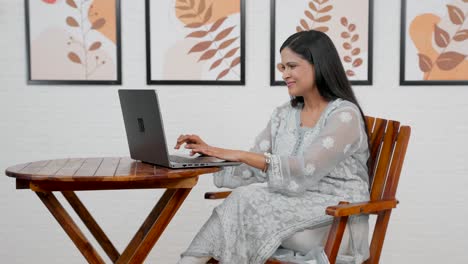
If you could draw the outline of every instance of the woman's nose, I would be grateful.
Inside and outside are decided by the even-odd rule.
[[[290,73],[289,72],[286,68],[283,72],[282,70],[282,76],[283,80],[286,80],[289,76],[290,78]]]

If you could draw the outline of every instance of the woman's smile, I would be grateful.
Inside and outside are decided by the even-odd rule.
[[[295,86],[295,81],[287,81],[286,83],[288,87],[289,88],[291,88],[294,84]]]

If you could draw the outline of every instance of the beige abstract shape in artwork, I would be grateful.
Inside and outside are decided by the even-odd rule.
[[[31,78],[38,80],[86,80],[110,80],[116,78],[115,64],[112,60],[107,59],[105,64],[100,65],[87,79],[85,75],[87,73],[83,69],[84,54],[80,43],[71,46],[67,44],[69,37],[67,33],[59,28],[48,28],[31,41]],[[106,58],[111,57],[104,49],[98,49],[93,54],[89,54],[87,59],[90,68],[95,68],[95,57]]]
[[[195,42],[194,40],[181,40],[167,50],[164,55],[163,59],[164,63],[163,72],[163,77],[166,79],[191,80],[196,80],[202,78],[202,67],[199,66],[197,62],[199,57],[193,53],[188,55],[179,51],[182,50],[186,50],[190,48]],[[184,64],[179,62],[184,61]]]

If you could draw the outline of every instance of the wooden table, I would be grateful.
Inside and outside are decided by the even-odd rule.
[[[96,251],[70,216],[54,195],[52,191],[60,191],[110,258],[113,263],[142,263],[149,253],[197,181],[199,175],[219,171],[217,167],[203,168],[179,169],[175,170],[136,161],[126,157],[113,157],[109,158],[79,158],[47,160],[21,164],[10,167],[5,172],[7,176],[16,178],[16,189],[30,189],[35,192],[56,219],[89,263],[105,263],[101,256]],[[166,190],[147,217],[121,255],[80,200],[74,191],[95,190],[140,189],[148,188],[166,188]]]

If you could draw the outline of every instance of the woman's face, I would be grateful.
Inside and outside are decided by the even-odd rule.
[[[282,74],[282,79],[287,83],[288,91],[290,96],[303,96],[307,93],[314,89],[315,85],[315,74],[313,65],[296,53],[289,48],[284,48],[281,52],[281,63],[277,64],[278,69]]]

